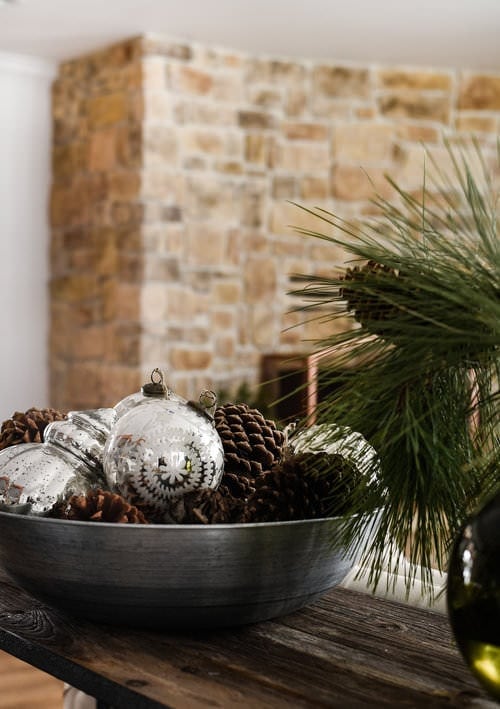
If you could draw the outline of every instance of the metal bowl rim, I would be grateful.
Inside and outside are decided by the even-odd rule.
[[[281,527],[292,527],[317,524],[321,522],[337,522],[358,517],[373,516],[380,512],[381,507],[368,512],[354,514],[345,517],[341,515],[337,516],[298,520],[268,522],[211,524],[204,525],[200,524],[167,524],[151,523],[145,524],[101,522],[94,522],[82,520],[72,520],[33,515],[22,515],[4,511],[0,511],[0,519],[15,518],[39,522],[43,524],[52,523],[96,529],[118,529],[150,529],[154,530],[163,529],[190,530],[259,529]]]

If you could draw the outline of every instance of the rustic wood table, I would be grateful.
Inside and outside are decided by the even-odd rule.
[[[454,645],[446,617],[437,613],[373,597],[359,592],[338,588],[310,607],[279,619],[241,628],[199,632],[144,631],[96,624],[68,616],[37,601],[4,577],[0,575],[0,648],[97,698],[99,708],[139,709],[264,708],[339,707],[485,707],[496,706],[483,692],[464,664]]]

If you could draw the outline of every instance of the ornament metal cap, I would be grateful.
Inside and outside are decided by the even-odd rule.
[[[168,390],[164,382],[164,374],[159,368],[155,368],[152,372],[150,377],[151,381],[144,384],[141,389],[144,396],[149,397],[156,397],[160,398],[164,397],[168,397]]]

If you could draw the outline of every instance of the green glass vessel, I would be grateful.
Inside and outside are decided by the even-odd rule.
[[[448,576],[447,593],[448,613],[453,632],[459,648],[466,662],[483,687],[498,701],[500,701],[500,493],[498,493],[466,522],[452,549]]]

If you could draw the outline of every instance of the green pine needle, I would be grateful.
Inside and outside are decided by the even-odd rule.
[[[499,200],[492,176],[500,173],[500,153],[495,166],[488,165],[476,144],[447,147],[453,171],[448,175],[428,157],[421,198],[407,192],[387,177],[397,196],[392,202],[378,196],[373,200],[381,215],[358,226],[321,209],[305,209],[324,223],[327,233],[296,229],[300,233],[342,247],[354,257],[347,265],[332,266],[332,276],[299,275],[294,278],[303,285],[291,293],[302,301],[298,308],[312,317],[335,319],[351,315],[352,326],[315,344],[317,352],[330,347],[335,354],[335,364],[324,373],[329,392],[318,405],[317,420],[360,431],[379,454],[381,470],[378,483],[360,491],[350,512],[366,512],[383,504],[381,524],[373,542],[361,549],[375,587],[387,560],[396,575],[401,551],[406,550],[410,563],[408,590],[420,567],[424,588],[432,594],[431,565],[446,570],[449,545],[471,509],[500,484],[499,352],[500,348],[500,250],[497,219]],[[351,547],[359,546],[365,518],[358,515],[347,518],[346,540]],[[379,265],[370,269],[360,270],[367,261]],[[353,326],[358,315],[362,326]],[[353,360],[362,362],[353,369]]]

